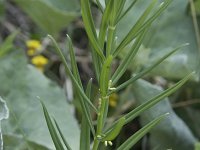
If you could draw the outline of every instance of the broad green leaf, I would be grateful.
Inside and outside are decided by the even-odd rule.
[[[181,117],[184,122],[185,122],[192,132],[196,138],[200,138],[199,125],[200,127],[200,120],[198,116],[199,116],[200,112],[200,110],[197,108],[196,110],[195,106],[198,104],[194,104],[193,107],[175,107],[175,111],[177,114],[177,115]],[[182,101],[183,104],[186,101]],[[174,106],[176,106],[175,104]]]
[[[166,47],[170,47],[179,45],[182,43],[190,43],[190,45],[174,56],[170,58],[165,61],[157,68],[152,72],[152,75],[160,75],[164,77],[179,79],[183,77],[185,73],[186,74],[194,70],[198,71],[199,69],[198,65],[199,56],[193,24],[191,15],[187,14],[186,7],[187,9],[188,1],[186,0],[176,0],[169,6],[168,11],[153,24],[152,28],[147,36],[145,44],[147,48],[148,47],[152,49],[151,56],[149,61],[155,60],[157,58],[162,54]]]
[[[56,0],[58,1],[50,0],[14,0],[17,4],[19,6],[31,17],[36,24],[49,34],[56,35],[57,35],[59,31],[65,27],[71,22],[79,16],[80,16],[80,8],[79,4],[77,0]]]
[[[4,134],[12,134],[18,136],[26,135],[24,136],[28,141],[33,142],[49,149],[55,149],[49,133],[41,107],[40,103],[36,97],[38,96],[42,98],[44,102],[52,116],[56,119],[66,139],[69,143],[72,149],[79,149],[79,143],[77,142],[80,138],[80,131],[76,120],[71,112],[75,108],[67,104],[65,95],[63,90],[56,84],[45,77],[44,75],[31,65],[27,65],[27,61],[24,54],[20,51],[15,51],[4,57],[0,59],[0,82],[1,84],[0,89],[0,93],[6,100],[8,106],[10,110],[10,116],[9,120],[2,121],[2,126],[4,130]],[[4,145],[9,147],[9,142],[8,145]]]
[[[151,149],[166,149],[168,148],[180,150],[185,150],[194,149],[194,144],[196,141],[195,137],[192,134],[190,130],[187,126],[173,111],[167,98],[166,98],[162,100],[164,100],[143,113],[141,116],[142,123],[143,125],[164,113],[169,112],[170,116],[168,117],[151,131],[150,142],[151,140]],[[148,102],[153,97],[154,97],[162,92],[163,92],[160,87],[151,84],[143,80],[138,80],[132,87],[134,94],[135,97],[138,104],[142,104]]]
[[[1,121],[5,119],[8,119],[9,115],[9,111],[5,101],[0,97],[0,150],[4,149],[3,148],[3,141],[1,129]]]
[[[162,121],[168,114],[164,114],[166,115],[163,115],[155,119],[143,127],[129,138],[121,145],[120,146],[117,150],[128,150],[132,148],[140,139],[150,131],[152,131],[150,130]]]
[[[4,143],[4,149],[7,150],[17,150],[15,149],[20,150],[18,149],[22,150],[26,150],[27,148],[28,145],[29,150],[35,150],[33,149],[40,150],[50,150],[47,147],[40,145],[39,144],[32,141],[25,141],[23,137],[18,135],[8,134],[4,134],[3,137],[5,145]]]

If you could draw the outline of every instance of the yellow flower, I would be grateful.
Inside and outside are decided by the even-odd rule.
[[[36,40],[28,40],[26,43],[27,49],[28,47],[27,54],[29,56],[33,56],[39,51],[40,51],[42,46],[41,45],[40,41]]]
[[[109,100],[109,105],[112,107],[116,107],[117,106],[118,96],[116,93],[114,93],[110,95]]]
[[[44,71],[44,66],[48,63],[48,59],[45,57],[41,55],[40,55],[33,57],[31,60],[32,64],[36,66],[36,69],[37,67],[40,71]]]
[[[41,48],[41,44],[40,41],[36,40],[28,40],[26,43],[26,47],[27,45],[28,49],[32,49],[36,50]]]

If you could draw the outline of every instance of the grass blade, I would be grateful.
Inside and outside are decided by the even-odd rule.
[[[90,127],[86,121],[86,119],[84,115],[82,116],[81,129],[81,133],[80,142],[80,146],[81,150],[89,150],[90,148]],[[92,79],[90,79],[87,85],[86,91],[86,95],[90,98],[91,94],[92,83]]]
[[[154,127],[168,115],[170,114],[167,113],[155,119],[143,127],[143,128],[138,131],[124,142],[117,150],[127,150],[131,149],[132,146],[136,143],[145,135]]]
[[[111,130],[106,133],[105,132],[105,137],[100,140],[103,141],[111,141],[117,137],[121,130],[124,125],[126,119],[123,117],[119,119],[119,120],[112,129],[113,130]]]
[[[99,42],[102,49],[104,46],[105,39],[107,30],[108,22],[109,22],[110,12],[112,11],[111,9],[113,4],[113,0],[110,0],[106,6],[105,10],[103,14],[101,23],[100,27],[99,36]]]
[[[78,70],[77,64],[75,58],[74,50],[72,44],[72,42],[69,36],[67,34],[67,38],[69,43],[70,59],[71,58],[72,71],[76,80],[78,83],[81,89],[83,90],[82,84]],[[89,127],[90,127],[93,134],[95,134],[95,131],[92,123],[92,119],[90,114],[90,110],[88,106],[81,96],[79,92],[78,95],[81,105],[82,111],[84,114],[85,118],[84,118],[88,123]]]
[[[81,80],[78,69],[76,61],[75,56],[74,50],[72,45],[73,45],[70,37],[67,35],[68,47],[69,49],[71,62],[72,70],[74,76],[78,82],[80,87],[83,89],[82,83]]]
[[[104,9],[100,1],[98,0],[96,0],[97,5],[102,13],[103,13]]]
[[[94,79],[91,78],[88,83],[86,89],[86,94],[90,99],[91,95],[92,85],[92,80]]]
[[[177,90],[191,78],[194,74],[194,72],[188,75],[173,86],[174,87],[169,88],[163,92],[159,94],[145,103],[142,104],[127,114],[123,116],[126,118],[125,124],[129,123],[131,121],[141,114],[141,113],[150,108],[159,102],[173,93]],[[106,132],[107,132],[112,129],[114,125],[115,125],[117,121],[110,127],[109,128]]]
[[[43,110],[45,118],[49,131],[54,144],[57,150],[64,150],[62,143],[60,140],[60,139],[52,122],[49,114],[46,107],[42,101],[40,99],[40,101],[42,105]]]
[[[64,56],[62,52],[56,42],[54,38],[50,35],[48,35],[49,37],[52,41],[55,47],[57,52],[61,59],[65,67],[66,72],[70,77],[75,86],[76,90],[80,93],[81,96],[89,105],[97,114],[98,112],[96,108],[91,102],[82,89],[79,85],[79,84],[76,80],[69,68]]]
[[[90,4],[89,0],[81,0],[81,6],[82,16],[86,31],[90,41],[96,52],[101,58],[102,59],[103,59],[104,61],[105,57],[102,50],[101,49],[99,43],[97,41],[97,37],[95,28],[94,23],[92,17],[90,6]]]
[[[146,19],[147,18],[154,7],[157,1],[158,0],[152,0],[152,1],[141,16],[137,22],[132,28],[120,44],[117,48],[113,55],[116,56],[120,53],[123,48],[129,43],[139,34],[138,30],[139,30]],[[148,27],[147,25],[146,27]],[[150,24],[149,25],[150,27]]]
[[[125,11],[126,12],[124,12],[120,15],[118,15],[118,20],[117,18],[116,24],[128,13],[137,1],[138,0],[134,0]]]
[[[67,149],[68,150],[72,150],[72,149],[67,142],[63,134],[62,135],[62,131],[61,131],[59,126],[56,120],[54,119],[55,124],[60,135],[63,141],[63,142],[65,145]]]
[[[138,37],[133,45],[125,57],[125,59],[124,57],[121,63],[113,75],[111,81],[112,79],[112,87],[115,84],[124,73],[129,65],[136,55],[141,45],[144,38],[144,36],[146,32],[145,30],[144,33],[143,31],[139,37]]]
[[[127,81],[117,87],[115,91],[111,91],[114,92],[118,91],[126,87],[130,84],[134,82],[138,79],[140,78],[149,72],[162,62],[167,58],[183,47],[188,45],[188,43],[187,43],[185,44],[184,44],[176,48],[165,55],[160,59],[154,63],[150,66],[145,69],[141,72],[139,73],[135,76],[134,76]]]
[[[173,93],[177,90],[191,78],[194,74],[194,73],[195,72],[191,73],[177,83],[172,87],[159,94],[145,103],[142,104],[127,114],[125,115],[126,121],[126,123],[130,122],[132,120],[136,117],[141,113],[153,106],[159,102]]]

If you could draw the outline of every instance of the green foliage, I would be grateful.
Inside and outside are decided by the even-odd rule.
[[[194,149],[194,145],[196,141],[195,137],[194,136],[191,132],[187,125],[186,125],[180,117],[178,117],[172,109],[169,102],[167,98],[166,98],[161,102],[151,108],[145,112],[141,114],[141,120],[143,125],[155,118],[156,118],[162,114],[168,112],[170,113],[170,116],[168,117],[151,131],[151,140],[150,138],[151,149],[157,148],[158,149],[166,149],[168,148],[186,150],[190,149]],[[145,103],[149,102],[149,98],[154,97],[159,94],[164,92],[163,91],[160,87],[151,84],[146,81],[142,80],[138,80],[133,84],[132,89],[134,93],[135,98],[136,98],[138,103],[142,105]]]
[[[162,120],[167,116],[165,115],[169,115],[168,113],[166,114],[161,116],[155,119],[146,125],[141,129],[135,133],[135,134],[130,137],[121,145],[120,146],[117,150],[128,150],[132,147],[145,135],[154,127]]]
[[[172,87],[152,98],[148,102],[144,103],[135,109],[126,114],[111,125],[110,128],[105,129],[108,110],[108,103],[110,94],[126,87],[146,74],[183,46],[176,48],[168,53],[148,67],[117,87],[113,87],[124,73],[131,61],[135,56],[141,45],[146,32],[155,19],[159,17],[166,8],[170,4],[171,0],[165,0],[157,7],[157,0],[153,0],[146,8],[135,24],[122,39],[119,44],[115,42],[117,24],[134,5],[135,1],[130,4],[130,7],[124,8],[125,2],[118,3],[112,0],[108,1],[105,1],[105,7],[97,0],[97,4],[102,12],[102,19],[98,36],[95,29],[94,21],[92,17],[90,2],[89,0],[81,0],[81,4],[82,16],[85,27],[91,46],[93,62],[99,87],[99,104],[98,108],[90,102],[90,93],[84,91],[80,78],[71,41],[68,36],[72,72],[60,48],[53,38],[49,36],[52,40],[60,57],[64,64],[67,73],[70,77],[74,85],[74,87],[78,95],[81,106],[81,111],[83,114],[82,118],[86,118],[86,121],[82,120],[81,135],[81,139],[80,143],[83,147],[83,149],[88,149],[90,141],[88,138],[83,138],[85,133],[85,136],[89,136],[89,126],[93,136],[94,141],[92,146],[93,150],[97,150],[102,143],[112,145],[111,141],[117,137],[123,126],[133,120],[137,116],[165,98],[174,92],[190,79],[193,73],[188,75]],[[154,120],[152,118],[149,123],[124,142],[118,149],[129,149],[148,132],[162,120],[164,119],[166,115],[162,115]],[[129,51],[123,59],[124,59],[114,75],[112,75],[111,70],[113,59],[119,55],[123,49],[125,49],[130,45],[132,45]],[[97,113],[97,119],[96,132],[92,123],[93,120],[90,115],[90,111],[89,106]],[[49,130],[52,136],[54,131],[52,129],[53,125],[50,118],[45,115]],[[91,91],[91,83],[89,83],[86,91]],[[54,136],[52,141],[59,141],[59,137]],[[46,109],[44,109],[44,113],[47,114]]]
[[[9,120],[2,121],[2,126],[4,130],[4,134],[6,137],[17,138],[16,145],[10,149],[26,149],[35,145],[42,147],[42,149],[53,149],[54,147],[49,134],[42,112],[41,106],[39,102],[36,97],[39,96],[44,99],[44,102],[53,117],[57,119],[59,125],[66,139],[70,145],[74,149],[78,149],[80,145],[76,142],[79,141],[80,135],[79,128],[75,119],[70,111],[74,108],[68,104],[67,104],[65,95],[63,91],[53,82],[48,79],[34,67],[27,64],[27,61],[24,54],[20,51],[16,51],[5,56],[0,59],[0,82],[1,84],[0,89],[0,93],[6,100],[8,106],[10,110],[10,115]],[[11,146],[16,144],[12,143],[8,142],[15,142],[12,140],[10,141],[9,138],[6,138],[4,146],[9,148]]]
[[[19,6],[33,19],[33,21],[47,33],[54,35],[57,35],[59,31],[65,27],[76,18],[80,15],[79,9],[79,4],[77,0],[56,0],[58,1],[50,0],[14,0],[17,4]]]
[[[199,58],[198,46],[197,45],[194,28],[191,14],[188,14],[186,9],[189,1],[183,0],[176,0],[171,3],[166,12],[161,15],[152,25],[147,34],[143,43],[145,48],[139,50],[139,54],[141,57],[137,57],[134,62],[130,64],[129,68],[134,71],[136,68],[141,68],[146,67],[147,63],[151,63],[161,58],[167,49],[170,49],[184,43],[189,43],[190,45],[184,48],[173,56],[163,61],[160,65],[150,72],[150,75],[161,75],[161,76],[173,79],[180,79],[184,77],[184,75],[189,73],[194,70],[199,70],[197,62]],[[119,40],[122,40],[126,34],[131,28],[131,23],[135,23],[138,17],[142,12],[142,11],[149,2],[148,0],[142,0],[135,4],[137,5],[132,9],[130,11],[123,19],[119,24],[118,29]],[[197,73],[193,79],[194,80],[198,79]],[[146,57],[145,61],[140,58]],[[123,53],[127,53],[125,49]],[[175,32],[177,34],[171,34]],[[130,0],[129,4],[132,2]],[[135,64],[140,64],[136,66]],[[196,3],[200,0],[197,0]],[[124,54],[121,56],[124,57]],[[126,28],[123,27],[126,26]]]
[[[6,38],[4,42],[0,44],[0,58],[5,55],[10,51],[12,50],[14,46],[13,47],[13,42],[15,38],[18,33],[18,31],[17,31],[13,33]]]
[[[196,143],[195,146],[195,150],[200,150],[200,143]]]

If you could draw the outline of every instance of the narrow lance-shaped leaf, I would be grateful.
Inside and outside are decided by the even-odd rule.
[[[123,116],[126,118],[125,124],[129,123],[131,121],[141,114],[141,113],[150,108],[162,100],[166,97],[167,97],[173,93],[177,90],[191,78],[194,74],[194,72],[188,75],[173,86],[174,87],[169,88],[163,92],[159,94],[145,103],[142,104],[130,112]],[[116,123],[116,122],[108,129],[106,130],[109,131]]]
[[[117,19],[116,24],[127,14],[138,0],[136,0],[132,1],[132,2],[129,6],[129,7],[125,10],[126,11],[121,14],[119,14]]]
[[[68,46],[70,54],[71,63],[72,69],[73,74],[79,84],[79,86],[83,89],[82,83],[81,80],[78,69],[77,64],[75,59],[75,55],[72,42],[70,37],[67,35]]]
[[[167,58],[183,47],[188,45],[188,43],[187,43],[185,44],[184,44],[176,48],[165,55],[160,59],[154,63],[150,66],[146,68],[141,72],[139,73],[135,76],[134,76],[127,81],[120,85],[113,91],[110,93],[118,91],[126,87],[130,84],[132,83],[143,76],[149,72],[162,62]]]
[[[117,69],[113,75],[111,81],[112,79],[112,85],[114,85],[124,73],[129,65],[136,55],[141,45],[144,38],[144,36],[146,32],[142,32],[141,34],[136,40],[133,45],[130,49],[126,56],[125,56]]]
[[[117,150],[127,150],[131,149],[134,144],[135,144],[145,135],[154,127],[168,115],[170,114],[167,113],[155,119],[146,125],[141,129],[138,131],[124,142]]]
[[[126,36],[117,48],[115,52],[114,51],[114,56],[117,56],[125,46],[135,38],[138,34],[136,34],[141,27],[145,21],[146,19],[149,15],[153,9],[157,1],[158,0],[152,0],[152,1],[141,16],[137,21],[135,25],[134,25]],[[149,25],[150,27],[150,24]]]
[[[72,42],[69,36],[67,36],[67,37],[69,44],[69,48],[71,61],[72,69],[74,76],[79,85],[82,89],[83,90],[82,84],[78,70],[77,64],[75,58],[74,50],[72,44]],[[90,110],[88,106],[87,105],[86,100],[85,102],[78,91],[78,98],[81,104],[82,112],[83,110],[84,116],[87,118],[85,118],[88,123],[89,127],[90,127],[93,134],[94,135],[95,135],[95,131],[92,123],[92,119],[90,114]]]
[[[110,141],[116,138],[120,132],[125,123],[125,119],[126,121],[125,117],[120,118],[119,120],[111,130],[105,133],[105,137],[102,138],[101,141]]]
[[[131,41],[136,37],[137,37],[140,32],[141,32],[149,26],[150,26],[153,21],[166,9],[172,0],[165,0],[165,1],[161,3],[158,10],[143,24],[138,27],[137,30],[136,30],[132,28],[130,32],[128,33],[124,39],[120,44],[116,50],[114,56],[117,56],[124,47]]]
[[[97,38],[96,31],[94,25],[94,24],[91,13],[90,4],[89,0],[81,0],[81,4],[82,16],[86,31],[90,41],[96,52],[101,58],[103,61],[105,58],[105,57],[102,50],[101,49],[99,43],[97,42]]]
[[[111,9],[113,4],[113,0],[110,0],[106,6],[105,10],[104,10],[101,22],[99,34],[99,42],[102,49],[104,46],[105,38],[106,36],[107,28],[109,20],[110,12],[112,11]]]
[[[96,0],[96,2],[101,12],[103,13],[104,9],[100,1],[98,0]]]
[[[89,150],[90,148],[90,127],[86,121],[86,117],[83,115],[82,115],[81,130],[80,145],[81,150]],[[87,85],[86,92],[86,94],[90,99],[91,95],[92,83],[92,79],[90,79]],[[87,105],[86,106],[87,108]]]
[[[57,51],[57,52],[59,55],[65,67],[65,69],[67,73],[70,77],[76,88],[76,89],[80,94],[84,100],[88,103],[91,108],[93,108],[93,109],[97,114],[98,112],[96,108],[91,102],[88,97],[87,97],[82,89],[79,85],[72,73],[69,68],[66,61],[64,56],[62,52],[57,44],[55,40],[52,36],[48,35],[53,42]]]
[[[47,125],[52,139],[57,150],[64,150],[64,148],[61,141],[60,140],[60,139],[57,133],[52,121],[51,120],[50,116],[46,108],[46,107],[42,101],[40,99],[40,103],[41,102],[44,114]]]
[[[177,90],[191,78],[194,74],[194,73],[195,72],[191,73],[177,83],[172,87],[159,94],[145,103],[142,104],[127,114],[125,115],[126,121],[126,123],[130,122],[132,120],[136,117],[143,112],[156,104],[173,93]]]
[[[67,149],[68,150],[72,150],[72,149],[69,145],[64,136],[56,120],[54,119],[55,124],[58,131],[63,141],[63,142],[65,145]]]

